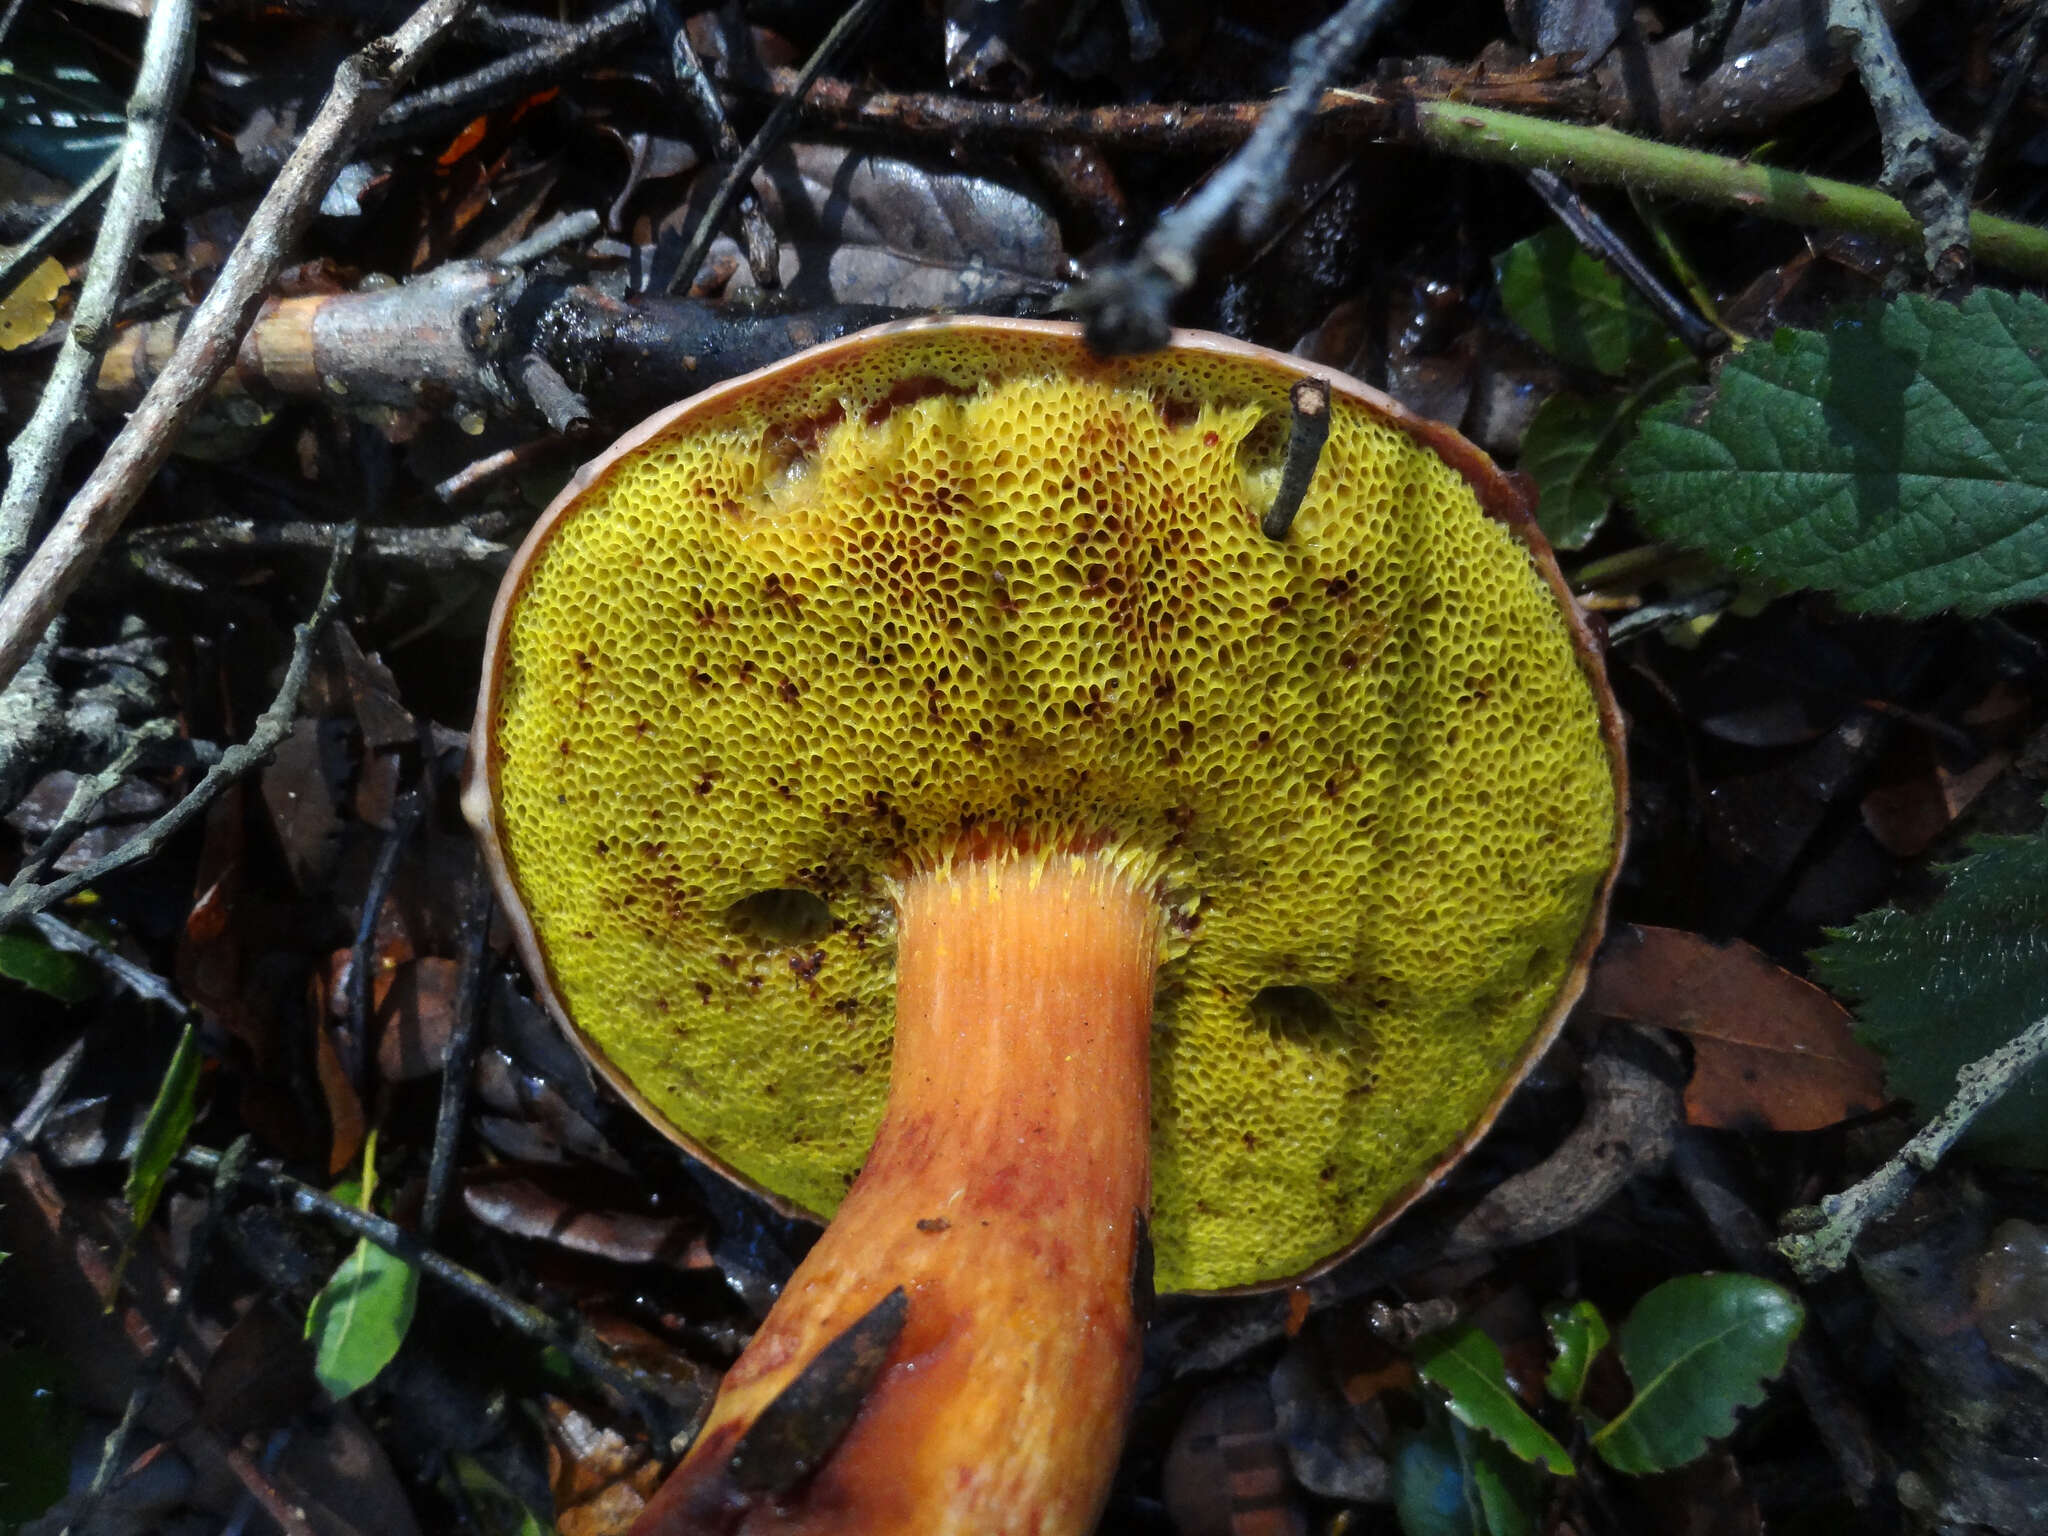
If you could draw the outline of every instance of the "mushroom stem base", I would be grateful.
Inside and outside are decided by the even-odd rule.
[[[839,1212],[731,1372],[694,1447],[635,1527],[636,1536],[690,1532],[921,1536],[1084,1536],[1094,1526],[1116,1465],[1142,1344],[1133,1293],[1149,1279],[1138,1254],[1149,1200],[1149,1034],[1161,915],[1146,887],[1112,851],[999,854],[951,864],[908,880],[901,896],[896,1042],[888,1107],[869,1158]],[[824,1348],[900,1285],[908,1302],[902,1330],[843,1437],[816,1469],[782,1492],[744,1491],[732,1480],[732,1455],[755,1420]]]

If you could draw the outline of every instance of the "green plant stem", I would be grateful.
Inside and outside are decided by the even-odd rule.
[[[1414,140],[1445,153],[1527,169],[1544,168],[1578,181],[1612,185],[1802,224],[1871,236],[1914,249],[1922,234],[1911,213],[1897,199],[1867,187],[1656,142],[1603,127],[1563,123],[1447,101],[1425,101],[1412,105]],[[1969,220],[1975,259],[2028,278],[2048,279],[2048,230],[1975,212]]]

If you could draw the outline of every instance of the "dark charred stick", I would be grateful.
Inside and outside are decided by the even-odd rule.
[[[1696,356],[1707,357],[1727,344],[1728,337],[1698,314],[1685,300],[1671,290],[1625,240],[1556,173],[1540,168],[1527,172],[1525,179],[1584,250],[1610,267],[1635,290]]]
[[[592,418],[588,402],[577,394],[546,360],[536,353],[528,353],[518,364],[519,383],[527,397],[554,431],[565,435],[588,427]]]
[[[43,911],[30,919],[38,934],[54,948],[89,959],[119,985],[143,1000],[161,1004],[182,1022],[196,1022],[197,1012],[165,978],[129,959],[49,913]]]
[[[392,1222],[346,1204],[263,1163],[252,1163],[240,1171],[239,1182],[282,1196],[297,1214],[317,1217],[371,1243],[416,1267],[421,1273],[483,1307],[528,1340],[559,1348],[591,1377],[617,1394],[650,1428],[657,1445],[672,1441],[677,1419],[693,1420],[700,1405],[677,1411],[585,1328],[553,1317],[541,1309],[506,1294],[477,1273],[453,1262]],[[206,1147],[187,1147],[178,1160],[186,1166],[211,1173],[219,1169],[223,1156]]]
[[[420,1221],[421,1239],[432,1242],[451,1191],[467,1098],[481,1037],[482,990],[488,971],[488,938],[494,907],[493,890],[479,860],[472,878],[469,906],[464,920],[463,945],[457,988],[455,1014],[443,1063],[435,1133]]]
[[[1294,43],[1288,87],[1261,117],[1249,140],[1199,190],[1160,219],[1133,259],[1101,270],[1070,295],[1067,307],[1083,317],[1091,347],[1107,355],[1151,351],[1167,343],[1171,304],[1195,281],[1203,252],[1226,226],[1248,245],[1259,239],[1287,183],[1288,172],[1326,88],[1344,71],[1406,0],[1349,0],[1335,16]]]
[[[502,11],[492,6],[478,5],[461,25],[462,34],[497,46],[518,49],[535,43],[559,39],[575,31],[573,25],[523,11]]]
[[[703,135],[712,144],[717,162],[728,166],[739,159],[745,150],[726,114],[724,104],[687,37],[683,7],[675,0],[646,0],[651,19],[667,44],[676,92]],[[779,288],[779,242],[751,189],[741,195],[738,206],[744,252],[756,287],[763,289]]]
[[[30,270],[94,208],[106,193],[120,165],[122,156],[117,152],[108,155],[90,177],[80,184],[64,202],[53,210],[37,229],[9,251],[0,263],[0,294],[10,294]]]
[[[1843,1381],[1837,1365],[1809,1327],[1795,1342],[1786,1373],[1808,1409],[1816,1430],[1839,1471],[1853,1505],[1866,1510],[1889,1499],[1895,1473],[1866,1412]],[[1742,1269],[1792,1286],[1795,1282],[1789,1268],[1771,1247],[1772,1234],[1742,1189],[1742,1179],[1713,1131],[1687,1127],[1676,1135],[1671,1166],[1691,1202],[1699,1210],[1728,1259]]]
[[[0,46],[3,46],[27,0],[10,0],[4,15],[0,15]]]
[[[905,1288],[897,1286],[817,1353],[803,1370],[757,1415],[730,1455],[726,1475],[741,1492],[772,1497],[788,1493],[820,1466],[844,1436],[881,1371],[907,1319],[909,1303]]]
[[[792,95],[778,102],[749,143],[731,165],[699,221],[673,273],[656,289],[666,294],[691,281],[725,219],[763,159],[782,142],[798,111],[798,105],[811,84],[878,12],[886,0],[853,0],[814,50],[793,83]]]
[[[514,102],[537,87],[556,81],[629,40],[647,25],[642,0],[623,0],[575,27],[537,41],[515,53],[445,83],[413,93],[390,104],[368,135],[368,143],[379,144],[455,131],[482,112]]]
[[[1274,501],[1261,520],[1261,532],[1276,543],[1286,538],[1314,476],[1330,427],[1331,387],[1327,379],[1311,377],[1297,381],[1290,390],[1290,417],[1280,482]]]

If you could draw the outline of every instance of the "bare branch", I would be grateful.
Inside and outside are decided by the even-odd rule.
[[[164,0],[151,14],[135,88],[127,107],[127,127],[119,164],[69,331],[62,343],[34,415],[9,447],[10,473],[6,493],[0,499],[0,588],[4,588],[21,566],[65,456],[83,432],[86,397],[112,333],[129,269],[143,234],[157,219],[157,176],[168,125],[189,78],[194,48],[195,0]],[[16,666],[8,665],[0,679],[11,677]],[[76,194],[59,219],[79,201]]]
[[[11,678],[173,449],[178,434],[235,356],[237,342],[353,145],[464,10],[470,0],[428,0],[394,34],[369,43],[343,63],[327,98],[254,214],[212,288],[195,312],[173,357],[36,553],[0,599],[0,684]]]

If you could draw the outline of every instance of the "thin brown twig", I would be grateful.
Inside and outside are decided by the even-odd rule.
[[[189,78],[194,49],[196,0],[164,0],[152,12],[133,94],[127,106],[127,127],[113,183],[71,323],[32,418],[9,446],[10,475],[4,496],[0,496],[0,590],[21,567],[67,453],[85,429],[84,407],[102,354],[110,344],[129,269],[144,233],[157,217],[156,182],[168,126]],[[0,672],[0,684],[13,674],[13,665]]]
[[[342,63],[329,94],[261,203],[185,331],[174,355],[28,564],[0,599],[0,686],[15,674],[39,636],[86,575],[215,383],[234,359],[239,340],[353,146],[471,1],[427,0],[394,34],[374,40]]]

